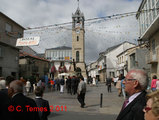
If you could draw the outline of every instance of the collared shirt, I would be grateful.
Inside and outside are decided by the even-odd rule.
[[[41,96],[37,96],[34,98],[43,98]]]
[[[136,93],[129,97],[128,101],[129,101],[126,106],[132,102],[135,98],[141,94],[141,92],[137,92],[139,93]]]
[[[13,94],[12,98],[18,94],[21,92],[19,92],[14,94]]]

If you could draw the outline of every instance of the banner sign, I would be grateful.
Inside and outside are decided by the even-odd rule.
[[[18,38],[16,44],[16,46],[27,46],[38,45],[40,40],[40,37],[29,37],[25,38]]]

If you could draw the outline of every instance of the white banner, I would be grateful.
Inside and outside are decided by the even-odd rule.
[[[38,45],[40,40],[40,37],[29,37],[25,38],[18,38],[16,44],[16,46],[27,46]]]

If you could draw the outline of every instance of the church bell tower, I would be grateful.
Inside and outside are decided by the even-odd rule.
[[[80,72],[81,71],[82,76],[85,78],[87,78],[86,74],[85,61],[85,36],[84,21],[85,21],[84,14],[80,11],[79,7],[79,3],[78,2],[78,7],[75,13],[73,14],[72,15],[72,60],[75,62],[76,66],[76,70],[77,68]]]

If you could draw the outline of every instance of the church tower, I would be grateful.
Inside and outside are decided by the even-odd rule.
[[[84,14],[80,11],[79,6],[78,4],[78,7],[75,13],[73,14],[72,15],[72,59],[73,61],[76,65],[76,71],[81,71],[82,76],[85,78],[87,78],[86,74],[85,61],[85,34],[84,23],[85,19],[84,18]]]

